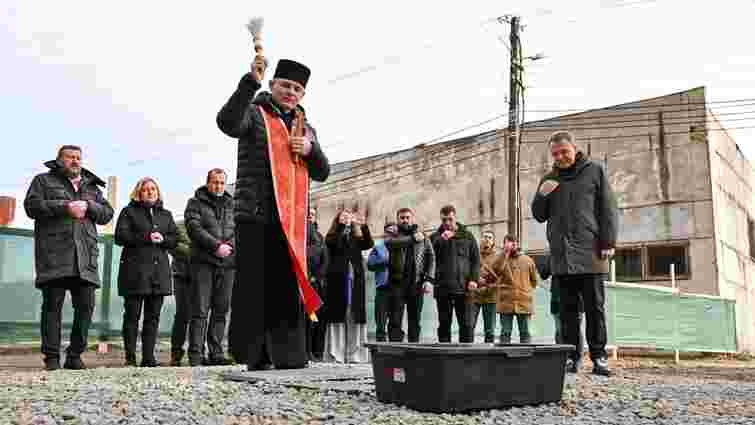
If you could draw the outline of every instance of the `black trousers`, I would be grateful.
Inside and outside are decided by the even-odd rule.
[[[438,338],[439,342],[451,342],[451,328],[453,317],[455,311],[459,332],[459,342],[464,343],[473,342],[472,338],[469,334],[468,322],[466,318],[467,308],[464,294],[455,294],[451,295],[441,296],[436,297],[439,324],[438,331]]]
[[[285,236],[279,222],[264,224],[243,222],[236,224],[236,248],[237,276],[234,284],[229,335],[229,349],[238,363],[246,363],[251,368],[270,362],[277,368],[301,368],[307,366],[306,337],[304,311]]]
[[[136,351],[136,344],[138,333],[139,320],[143,312],[141,337],[142,341],[142,359],[146,362],[150,362],[155,361],[155,348],[157,340],[160,315],[164,299],[164,295],[133,295],[124,297],[123,338],[127,357],[134,356]]]
[[[199,360],[205,357],[204,346],[206,341],[210,359],[218,359],[223,358],[223,348],[222,344],[226,330],[227,318],[230,309],[235,270],[204,263],[196,263],[191,265],[192,276],[191,295],[192,299],[191,318],[189,328],[189,346],[188,353],[191,360]]]
[[[41,309],[40,331],[41,337],[41,350],[46,359],[59,359],[60,355],[62,314],[63,303],[65,299],[66,291],[70,292],[74,313],[74,317],[70,337],[70,344],[66,351],[68,357],[78,357],[86,350],[87,346],[88,331],[90,326],[95,303],[95,287],[89,283],[78,278],[65,278],[48,282],[41,288],[43,299]]]
[[[176,307],[171,336],[171,348],[173,355],[180,358],[184,353],[184,344],[186,340],[188,330],[188,326],[191,316],[191,296],[190,279],[186,276],[173,275],[173,280],[175,303]]]
[[[404,309],[406,309],[407,315],[407,330],[408,342],[413,343],[418,343],[421,335],[421,318],[424,300],[424,294],[417,291],[417,287],[390,287],[388,335],[391,342],[402,342],[404,338],[404,333],[402,329]]]
[[[376,326],[376,341],[381,342],[385,342],[387,337],[387,327],[389,315],[390,299],[390,288],[386,285],[381,287],[377,287],[375,292],[374,311]]]
[[[322,358],[324,351],[327,325],[324,320],[320,320],[317,322],[306,320],[306,336],[307,352],[310,357],[318,359]],[[324,296],[324,289],[322,283],[316,281],[313,286],[325,303]],[[320,310],[318,315],[322,317],[324,310]]]
[[[586,337],[591,359],[606,358],[607,354],[605,347],[607,340],[607,334],[605,304],[605,291],[604,282],[607,278],[607,274],[584,274],[582,275],[562,275],[558,276],[560,288],[560,314],[562,335],[564,343],[573,345],[581,351],[580,338],[580,310],[579,305],[580,295],[583,301],[586,320]],[[571,353],[571,359],[579,359],[579,353]]]

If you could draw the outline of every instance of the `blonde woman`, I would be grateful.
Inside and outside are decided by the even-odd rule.
[[[140,317],[144,311],[142,331],[142,367],[155,367],[159,365],[155,356],[155,349],[158,333],[159,318],[164,296],[171,295],[171,275],[168,250],[175,249],[177,244],[177,228],[171,213],[164,208],[158,185],[154,178],[146,177],[138,181],[130,196],[131,202],[121,212],[117,221],[115,236],[115,243],[123,247],[118,278],[118,292],[124,299],[123,335],[127,366],[136,366],[136,342]]]

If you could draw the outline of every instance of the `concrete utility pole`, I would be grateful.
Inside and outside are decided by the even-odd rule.
[[[513,15],[510,19],[510,45],[511,49],[510,70],[509,109],[508,141],[509,151],[509,167],[508,174],[509,180],[508,213],[508,233],[520,240],[519,189],[519,115],[520,101],[519,90],[521,82],[521,72],[522,68],[519,35],[519,17]]]

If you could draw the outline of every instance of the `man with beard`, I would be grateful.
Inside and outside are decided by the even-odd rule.
[[[480,281],[477,289],[468,291],[467,300],[468,306],[467,317],[469,329],[467,334],[474,340],[475,331],[480,311],[482,309],[484,329],[484,343],[494,343],[496,314],[496,310],[498,275],[493,270],[493,265],[499,252],[495,245],[495,233],[491,230],[485,230],[482,233],[480,248]]]
[[[421,330],[421,318],[424,294],[430,291],[432,286],[429,282],[435,274],[435,256],[432,245],[420,230],[415,222],[414,212],[409,208],[402,208],[397,211],[398,229],[398,234],[386,240],[385,244],[388,251],[389,263],[388,269],[389,277],[389,328],[388,333],[390,342],[402,342],[405,336],[402,327],[404,310],[406,307],[408,323],[408,342],[415,343],[420,342]]]
[[[608,262],[614,253],[618,230],[618,211],[606,171],[599,163],[587,159],[583,153],[578,151],[573,137],[569,132],[559,131],[550,136],[549,147],[554,163],[553,169],[541,181],[532,203],[532,214],[538,222],[547,222],[547,232],[551,258],[551,273],[558,282],[560,291],[560,315],[564,342],[579,348],[579,299],[583,299],[586,318],[587,338],[594,374],[610,376],[605,346],[607,339],[604,282],[607,278]],[[579,369],[580,357],[573,352],[567,370],[576,373]]]
[[[87,337],[95,302],[95,289],[100,286],[98,267],[97,225],[105,225],[112,219],[114,211],[99,189],[106,183],[88,170],[81,167],[81,147],[66,144],[59,149],[56,160],[45,162],[50,171],[34,176],[23,205],[27,214],[34,222],[34,236],[36,280],[34,285],[42,291],[41,320],[41,347],[46,370],[60,369],[60,349],[62,310],[66,292],[70,291],[74,312],[74,319],[64,369],[86,369],[80,355],[87,349]]]
[[[439,320],[438,335],[439,342],[450,342],[453,314],[455,311],[459,332],[459,342],[472,342],[472,337],[468,333],[465,296],[466,291],[476,289],[480,270],[480,258],[478,245],[476,240],[463,224],[456,221],[456,210],[451,204],[440,209],[441,227],[430,237],[437,260],[434,294],[437,304]]]
[[[510,344],[513,325],[513,321],[516,317],[520,343],[527,344],[531,342],[529,323],[534,312],[532,291],[536,288],[538,283],[537,268],[531,257],[520,253],[517,244],[517,239],[511,235],[505,235],[503,251],[495,261],[492,268],[495,273],[499,277],[498,284],[497,311],[500,315],[501,325],[500,343],[505,344]]]
[[[247,364],[249,370],[267,369],[271,366],[281,369],[302,368],[307,366],[305,311],[312,320],[321,301],[306,277],[306,221],[309,179],[324,182],[330,173],[329,163],[319,144],[314,130],[307,120],[301,103],[310,74],[309,68],[297,62],[281,58],[269,85],[270,91],[256,95],[264,78],[266,60],[258,54],[251,71],[242,77],[237,88],[217,115],[217,125],[226,135],[238,139],[238,159],[235,203],[237,279],[234,286],[229,334],[229,348],[236,361]],[[296,134],[302,128],[304,136]]]
[[[206,184],[195,191],[195,196],[188,201],[184,216],[187,230],[192,242],[191,261],[193,300],[189,330],[189,362],[191,366],[233,364],[223,353],[223,341],[225,333],[227,316],[230,308],[235,272],[235,227],[233,217],[233,198],[225,189],[226,174],[224,170],[217,168],[208,171]],[[207,343],[208,357],[204,353],[205,339]]]

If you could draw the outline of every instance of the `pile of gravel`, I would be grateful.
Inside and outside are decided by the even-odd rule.
[[[755,384],[736,382],[707,383],[690,381],[679,383],[646,382],[629,374],[610,378],[597,377],[588,374],[568,375],[562,403],[477,412],[470,414],[425,414],[399,406],[379,403],[369,388],[359,391],[324,390],[318,391],[291,387],[286,382],[236,382],[223,379],[222,373],[243,372],[242,366],[204,368],[101,368],[82,371],[28,372],[0,372],[0,424],[208,424],[231,425],[276,424],[540,424],[755,424]],[[317,364],[312,368],[327,370],[343,370],[344,366]]]

